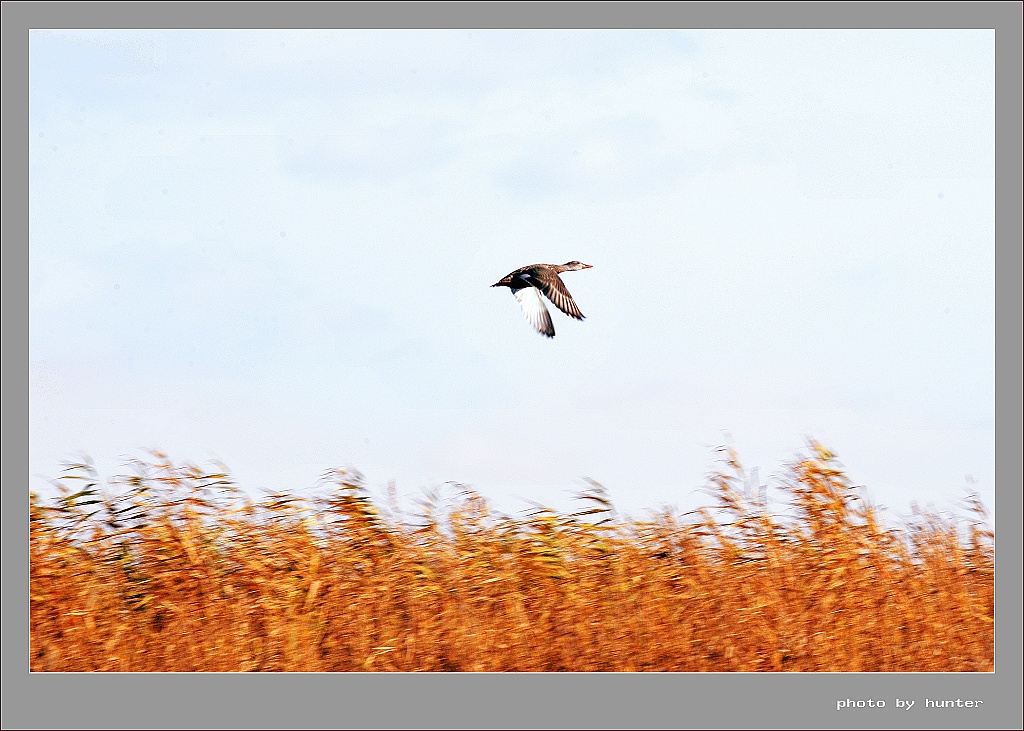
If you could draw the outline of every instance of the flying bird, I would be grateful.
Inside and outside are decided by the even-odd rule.
[[[559,276],[562,272],[586,269],[592,266],[578,261],[571,261],[563,265],[536,264],[523,267],[512,272],[497,282],[491,287],[509,287],[521,306],[526,317],[538,332],[550,338],[554,338],[555,332],[550,315],[540,296],[542,292],[558,309],[577,320],[584,320],[583,315]]]

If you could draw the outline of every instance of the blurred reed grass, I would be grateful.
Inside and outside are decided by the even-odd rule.
[[[281,493],[254,502],[233,483],[223,465],[210,470],[173,462],[160,452],[132,463],[133,474],[104,483],[88,463],[68,466],[54,499],[31,498],[31,668],[35,671],[993,671],[994,540],[979,498],[970,496],[964,520],[923,513],[902,527],[888,527],[850,483],[832,453],[815,442],[791,463],[782,485],[791,507],[782,517],[741,495],[742,468],[732,450],[708,478],[714,505],[681,517],[666,509],[644,520],[620,518],[602,486],[592,481],[578,496],[580,511],[565,515],[542,507],[519,519],[493,513],[482,496],[466,488],[447,505],[434,493],[411,520],[373,502],[357,472],[329,472],[319,493],[307,499]]]

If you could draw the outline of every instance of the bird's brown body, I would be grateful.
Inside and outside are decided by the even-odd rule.
[[[559,276],[561,272],[582,270],[592,266],[576,261],[572,261],[563,265],[537,264],[526,266],[512,272],[491,286],[498,287],[508,287],[517,298],[531,324],[542,334],[548,337],[554,337],[555,331],[549,314],[540,297],[541,293],[566,314],[578,320],[584,320],[583,315]]]

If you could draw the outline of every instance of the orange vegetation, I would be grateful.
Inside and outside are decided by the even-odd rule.
[[[42,671],[993,671],[993,546],[980,503],[972,499],[976,520],[963,523],[927,514],[899,529],[887,527],[848,482],[832,454],[813,442],[808,454],[792,463],[783,486],[792,504],[786,517],[772,515],[762,504],[746,504],[736,489],[741,472],[731,451],[726,461],[734,469],[710,475],[716,506],[681,518],[667,511],[646,520],[620,519],[596,482],[580,495],[582,510],[569,516],[542,509],[522,519],[495,515],[481,496],[466,490],[447,508],[429,500],[417,521],[401,520],[373,503],[357,477],[342,470],[329,474],[324,493],[307,501],[281,494],[253,504],[225,474],[173,463],[161,454],[135,464],[137,474],[104,487],[87,466],[79,464],[61,482],[62,496],[46,504],[34,495],[31,504],[31,668]]]

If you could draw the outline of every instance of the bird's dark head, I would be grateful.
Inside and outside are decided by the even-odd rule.
[[[582,263],[574,260],[566,263],[562,268],[565,271],[574,271],[592,268],[592,265]]]

